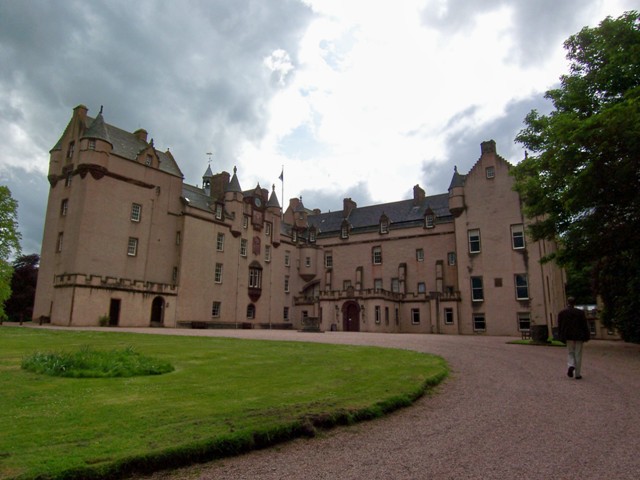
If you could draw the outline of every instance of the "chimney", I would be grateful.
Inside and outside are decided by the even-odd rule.
[[[421,205],[425,198],[425,190],[421,188],[417,183],[413,188],[413,204],[414,206]]]
[[[88,109],[85,105],[80,104],[73,109],[75,114],[84,123],[86,120]]]
[[[496,152],[496,143],[494,140],[490,140],[481,143],[481,152],[483,155],[486,154],[495,154]]]
[[[230,174],[224,170],[223,172],[216,174],[211,177],[210,193],[210,197],[216,200],[224,200],[225,187],[226,187],[230,180]]]
[[[348,218],[350,214],[357,206],[356,202],[355,202],[350,198],[345,198],[343,201],[343,218]]]
[[[133,133],[134,135],[139,140],[144,141],[146,144],[147,140],[147,137],[148,133],[144,128],[143,130],[142,128],[137,130]]]

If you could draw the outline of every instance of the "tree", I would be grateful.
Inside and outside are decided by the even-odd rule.
[[[32,254],[28,255],[22,255],[17,258],[13,264],[13,274],[11,284],[12,295],[6,302],[5,309],[7,316],[13,321],[30,320],[32,316],[33,306],[37,281],[39,260],[40,258],[38,254]]]
[[[20,253],[20,234],[18,230],[17,212],[18,202],[13,199],[9,188],[5,186],[0,186],[0,321],[6,319],[4,304],[11,295],[11,283],[13,268],[9,260],[12,255]]]
[[[595,292],[604,302],[603,321],[617,328],[625,340],[640,342],[640,244],[638,240],[640,232],[640,21],[638,12],[630,11],[616,19],[608,17],[595,28],[586,27],[564,43],[570,65],[569,74],[561,76],[561,87],[547,91],[545,96],[553,102],[554,110],[548,115],[541,115],[534,110],[525,117],[525,127],[515,139],[533,153],[514,168],[516,188],[523,200],[527,214],[537,219],[530,232],[536,239],[559,239],[559,248],[555,260],[577,272],[591,272]]]

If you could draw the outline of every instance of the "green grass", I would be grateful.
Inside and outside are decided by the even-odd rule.
[[[134,471],[143,472],[231,455],[303,435],[313,435],[317,429],[376,417],[411,403],[447,375],[447,364],[439,357],[403,350],[293,342],[258,341],[212,338],[0,327],[0,478],[114,478]],[[38,351],[76,351],[87,345],[96,350],[115,350],[130,347],[141,354],[174,365],[175,371],[163,375],[116,378],[64,378],[32,373],[21,368],[22,360]]]
[[[158,375],[171,372],[175,369],[169,362],[164,362],[141,354],[129,346],[119,350],[102,351],[93,349],[87,345],[83,345],[77,352],[36,352],[23,359],[22,364],[23,369],[36,373],[62,377],[85,378],[130,377],[144,375]]]

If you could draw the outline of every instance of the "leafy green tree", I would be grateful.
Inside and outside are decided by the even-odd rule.
[[[40,258],[38,254],[31,254],[18,256],[13,265],[13,274],[11,284],[12,293],[5,305],[5,310],[8,318],[15,321],[26,320],[30,320],[32,317],[33,306],[37,281],[39,261]]]
[[[640,21],[638,12],[630,11],[616,19],[608,17],[595,28],[586,27],[564,43],[570,65],[569,74],[561,76],[561,87],[547,91],[545,96],[553,102],[554,110],[548,115],[541,115],[534,110],[525,117],[525,127],[515,139],[533,153],[515,167],[516,188],[524,202],[527,213],[538,220],[530,231],[535,238],[559,238],[560,248],[554,259],[574,272],[591,272],[595,293],[601,296],[604,304],[603,321],[617,327],[624,339],[640,343]]]
[[[13,268],[9,258],[13,255],[20,253],[20,241],[21,237],[18,230],[17,211],[18,204],[16,200],[12,198],[11,193],[9,188],[5,186],[0,186],[0,321],[6,319],[5,303],[11,295],[11,283]]]

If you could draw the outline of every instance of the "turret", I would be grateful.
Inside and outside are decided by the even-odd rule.
[[[459,174],[456,167],[454,167],[454,173],[449,188],[449,210],[453,216],[457,217],[465,210],[464,187],[465,176]]]

